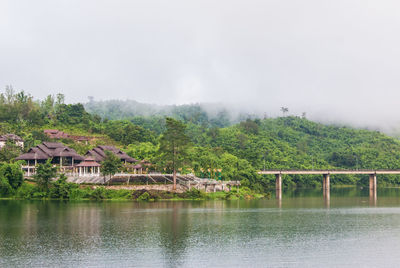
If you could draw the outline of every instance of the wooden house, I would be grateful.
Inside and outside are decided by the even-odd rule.
[[[1,149],[6,146],[7,142],[11,142],[18,146],[22,148],[24,147],[24,140],[20,137],[14,134],[6,134],[4,135],[0,135],[0,149]]]
[[[94,158],[96,162],[97,162],[101,163],[106,157],[105,151],[109,151],[111,152],[119,158],[126,164],[130,164],[135,163],[138,161],[119,149],[113,146],[105,146],[101,145],[94,148],[86,153],[86,156],[90,156]]]
[[[16,160],[25,160],[28,164],[22,168],[28,173],[28,176],[36,171],[36,165],[40,163],[45,163],[49,159],[51,159],[51,163],[55,165],[59,166],[61,172],[74,172],[75,165],[80,163],[85,158],[80,155],[73,149],[68,147],[61,143],[51,142],[43,142],[43,143],[35,147],[30,148],[27,153],[25,153],[17,157]]]
[[[101,164],[97,163],[94,158],[89,156],[90,157],[86,157],[82,162],[75,166],[76,172],[77,172],[79,176],[100,176],[100,170]]]

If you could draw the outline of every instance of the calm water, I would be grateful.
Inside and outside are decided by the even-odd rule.
[[[331,190],[330,202],[324,201],[321,191],[300,191],[284,193],[281,204],[275,200],[247,201],[169,202],[145,203],[123,202],[50,202],[0,201],[0,267],[147,267],[151,266],[174,267],[306,267],[329,267],[344,266],[375,267],[379,266],[396,267],[400,266],[400,189],[379,189],[377,201],[369,199],[368,192],[353,189]]]

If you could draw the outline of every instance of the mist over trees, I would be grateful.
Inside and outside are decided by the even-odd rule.
[[[179,123],[190,141],[178,172],[193,173],[199,177],[216,178],[227,180],[241,180],[242,184],[260,192],[265,191],[273,185],[274,177],[257,175],[257,170],[268,169],[367,169],[400,169],[400,142],[379,132],[355,129],[330,125],[325,125],[307,120],[305,116],[287,116],[275,118],[260,118],[249,116],[236,123],[231,121],[227,111],[222,110],[211,117],[200,105],[174,107],[174,120]],[[42,130],[52,128],[75,134],[93,137],[94,141],[87,145],[64,139],[60,141],[82,154],[100,144],[111,144],[124,150],[132,157],[152,163],[151,170],[172,173],[174,168],[161,157],[160,147],[168,130],[165,117],[162,113],[151,115],[136,115],[131,118],[115,119],[88,112],[83,104],[64,104],[64,95],[49,96],[42,100],[36,100],[30,95],[24,92],[15,92],[9,86],[4,93],[0,94],[0,134],[13,133],[22,137],[25,141],[24,152],[29,148],[49,139]],[[283,182],[288,186],[319,186],[322,178],[309,176],[288,176]],[[366,183],[368,178],[362,176],[336,175],[331,184]],[[385,176],[380,183],[400,183],[400,176]],[[13,162],[13,154],[3,151],[0,155],[3,162]],[[114,112],[117,114],[118,106]]]
[[[89,113],[99,115],[102,119],[119,120],[129,120],[146,128],[148,125],[161,120],[165,117],[171,117],[175,119],[180,120],[186,123],[191,123],[208,127],[226,127],[239,122],[248,118],[255,118],[259,116],[228,108],[220,104],[199,104],[173,105],[161,105],[141,103],[133,100],[119,100],[97,101],[91,100],[84,104],[85,108]],[[161,133],[165,129],[157,129],[157,133]]]

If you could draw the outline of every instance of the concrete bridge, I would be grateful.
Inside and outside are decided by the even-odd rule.
[[[360,174],[369,175],[369,183],[370,197],[376,201],[377,181],[376,176],[381,174],[384,175],[400,175],[400,170],[265,170],[257,172],[258,174],[267,175],[275,175],[276,179],[276,198],[281,200],[282,196],[282,175],[322,175],[323,179],[323,190],[324,198],[329,200],[330,196],[330,175],[341,174],[349,175],[352,174]]]

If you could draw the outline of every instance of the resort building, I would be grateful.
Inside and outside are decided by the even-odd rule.
[[[17,157],[16,160],[24,160],[28,163],[22,167],[28,177],[36,173],[36,165],[45,163],[49,158],[53,165],[58,167],[59,172],[65,173],[69,176],[83,177],[90,176],[96,177],[101,175],[101,164],[106,158],[106,151],[110,151],[120,159],[124,163],[123,168],[124,172],[139,174],[145,173],[149,164],[147,161],[140,162],[114,146],[100,146],[88,151],[84,157],[80,155],[73,149],[68,147],[61,143],[53,142],[43,142],[43,143],[35,147],[30,148],[28,152]]]
[[[100,170],[101,164],[97,163],[94,159],[95,158],[88,156],[90,157],[86,157],[82,162],[75,166],[75,170],[78,174],[80,176],[100,176]]]
[[[69,135],[63,132],[56,129],[47,129],[43,132],[51,139],[68,139],[69,137]]]
[[[40,163],[45,163],[50,158],[52,163],[58,166],[61,172],[70,172],[74,173],[75,171],[74,166],[85,159],[80,155],[73,149],[68,147],[61,143],[51,142],[43,142],[43,143],[35,147],[30,148],[28,152],[23,154],[16,158],[16,160],[25,160],[28,164],[25,166],[23,166],[23,170],[29,175],[36,172],[36,165]]]
[[[111,152],[119,158],[120,158],[124,165],[125,170],[128,172],[136,174],[142,174],[143,172],[143,168],[141,164],[137,163],[139,161],[138,160],[131,157],[127,154],[119,149],[113,146],[99,146],[95,148],[94,148],[86,153],[86,157],[87,156],[93,157],[96,162],[100,163],[104,160],[106,156],[105,151],[109,151]]]
[[[119,158],[126,164],[130,164],[135,163],[139,160],[137,160],[131,157],[124,152],[117,148],[113,146],[105,146],[101,145],[94,148],[86,153],[86,156],[90,156],[94,158],[96,162],[103,162],[106,157],[105,151],[109,151],[111,152]]]
[[[24,142],[22,138],[14,134],[7,134],[3,135],[0,135],[0,149],[2,149],[5,145],[6,147],[7,142],[11,142],[18,146],[22,148],[24,147]]]
[[[47,129],[45,130],[44,131],[44,135],[45,134],[51,139],[70,139],[80,143],[83,143],[88,144],[90,140],[94,139],[91,137],[81,136],[71,135],[62,131],[60,131],[56,129]]]

